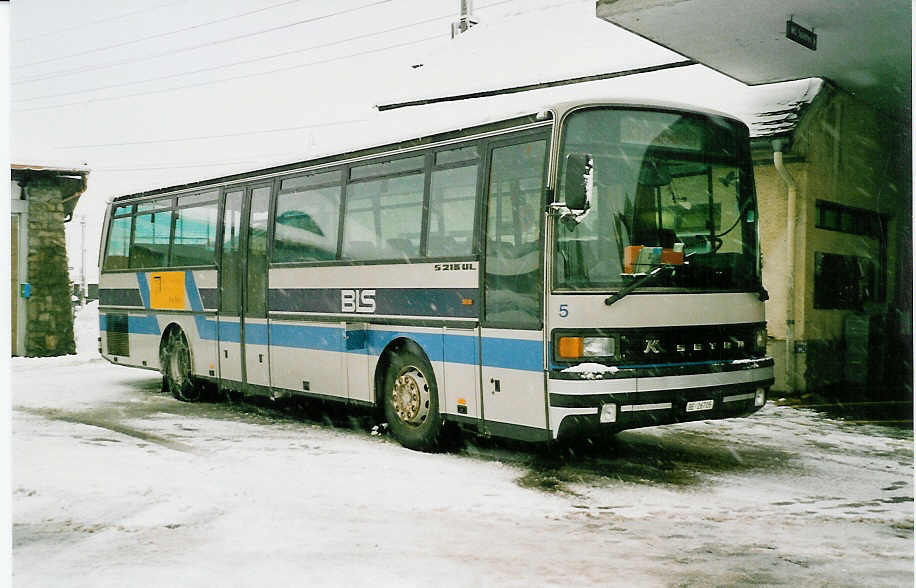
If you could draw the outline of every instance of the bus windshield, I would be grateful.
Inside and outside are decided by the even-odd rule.
[[[759,288],[757,214],[750,164],[747,131],[740,125],[720,117],[649,110],[595,108],[576,111],[566,119],[560,151],[560,179],[564,173],[568,155],[589,154],[594,164],[591,209],[580,223],[556,222],[554,277],[557,289],[615,289],[625,286],[663,263],[674,268],[648,283],[654,287],[683,288],[699,290],[750,290]],[[564,201],[565,182],[559,181],[558,201]]]

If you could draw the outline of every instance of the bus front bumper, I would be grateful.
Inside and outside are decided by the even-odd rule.
[[[759,410],[765,403],[769,389],[773,382],[773,361],[771,357],[740,364],[712,364],[705,373],[665,375],[635,375],[629,378],[625,370],[608,379],[548,379],[550,429],[554,439],[598,430],[609,433],[635,428],[691,421],[743,416]]]

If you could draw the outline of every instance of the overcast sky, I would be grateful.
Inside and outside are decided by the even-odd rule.
[[[457,40],[450,39],[450,23],[456,19],[459,0],[135,0],[121,1],[17,0],[11,4],[10,39],[11,160],[16,163],[86,165],[93,171],[74,216],[87,218],[88,280],[97,281],[97,252],[105,203],[115,196],[287,162],[399,138],[421,135],[436,128],[533,107],[548,94],[530,93],[487,102],[379,114],[373,106],[401,100],[516,85],[677,61],[684,58],[596,18],[593,0],[474,0],[474,14],[480,24]],[[658,86],[679,98],[687,85],[702,89],[711,97],[734,94],[737,83],[697,65],[689,72],[633,81],[633,92],[652,95]],[[72,277],[79,277],[79,222],[71,222],[67,229]],[[582,89],[565,89],[566,100]],[[599,83],[591,91],[605,92]]]
[[[450,50],[450,24],[457,16],[458,0],[147,0],[111,1],[19,0],[11,4],[10,37],[11,160],[18,163],[89,165],[89,189],[82,197],[75,216],[87,216],[90,281],[95,281],[98,241],[105,202],[113,196],[305,158],[339,144],[356,142],[375,124],[373,105],[429,91],[412,66]],[[593,0],[478,0],[473,8],[480,23],[494,28],[519,18],[532,30],[526,45],[514,38],[503,47],[488,46],[487,71],[454,71],[455,89],[485,80],[499,84],[501,57],[547,66],[544,40],[561,18],[566,26],[605,30],[607,35],[572,48],[564,41],[553,50],[566,54],[588,47],[614,48],[616,28],[595,18]],[[597,51],[583,69],[593,71],[621,63],[621,53]],[[79,225],[68,225],[69,261],[79,275]],[[659,61],[670,60],[670,53],[657,48]],[[652,47],[640,38],[636,44]]]

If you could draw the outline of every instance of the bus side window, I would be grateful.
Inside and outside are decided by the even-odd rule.
[[[217,201],[186,208],[179,208],[176,213],[175,230],[170,262],[170,266],[175,267],[195,265],[212,265],[215,261],[215,257],[218,210]]]
[[[431,174],[429,216],[427,232],[427,253],[428,257],[467,256],[473,254],[473,234],[475,218],[478,167],[475,161],[471,164],[460,167],[435,170]]]
[[[337,256],[342,171],[335,171],[283,179],[277,199],[272,258],[273,262],[301,262],[334,260]]]
[[[112,219],[104,266],[105,270],[127,269],[131,230],[133,217],[128,216],[126,217],[116,218]]]
[[[163,267],[167,265],[171,232],[172,211],[162,211],[153,213],[139,215],[135,217],[134,235],[130,250],[129,268],[148,268]]]
[[[415,173],[351,183],[347,185],[346,212],[344,220],[343,258],[357,260],[388,259],[408,259],[418,257],[420,252],[420,236],[425,174],[420,170]]]

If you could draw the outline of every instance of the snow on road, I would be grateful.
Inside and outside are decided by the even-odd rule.
[[[426,454],[405,450],[387,437],[370,435],[364,420],[339,418],[249,404],[182,404],[161,393],[157,373],[108,365],[95,353],[95,307],[78,316],[78,356],[47,359],[13,358],[13,569],[15,586],[260,586],[264,585],[629,586],[780,584],[838,586],[900,586],[913,584],[913,456],[911,431],[845,423],[810,411],[771,405],[750,418],[697,423],[625,432],[609,443],[580,455],[554,455],[530,448],[473,441],[450,453]]]

